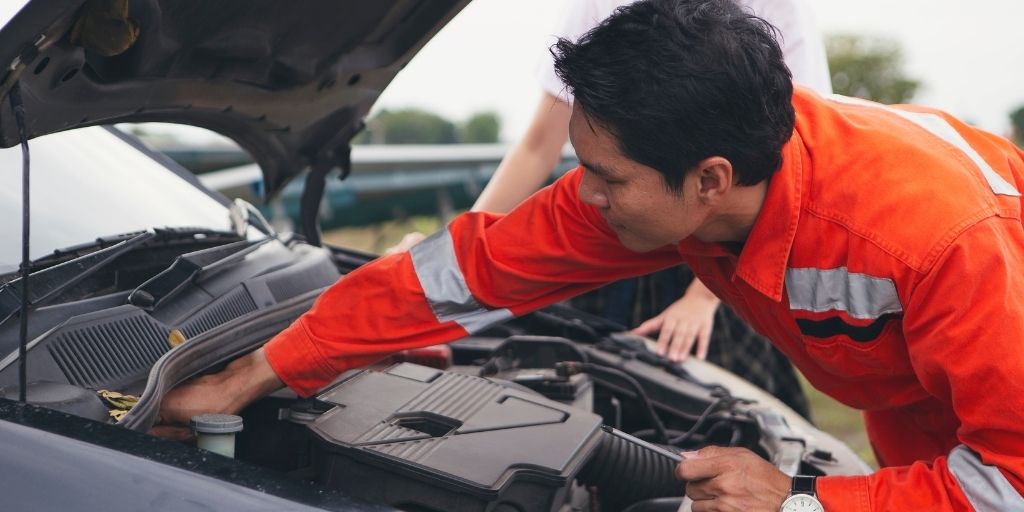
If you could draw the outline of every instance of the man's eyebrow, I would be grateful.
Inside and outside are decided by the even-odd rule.
[[[608,178],[609,177],[614,177],[615,173],[611,171],[607,168],[598,164],[594,164],[587,162],[581,160],[580,163],[584,168],[600,176]]]

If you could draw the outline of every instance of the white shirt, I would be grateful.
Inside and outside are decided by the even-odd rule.
[[[832,90],[822,35],[818,29],[811,9],[805,0],[736,0],[738,4],[774,25],[781,34],[780,43],[785,61],[791,72],[795,83],[811,88],[821,94],[831,94]],[[574,41],[611,14],[619,6],[630,4],[635,0],[568,0],[565,11],[559,24],[557,36]],[[543,90],[571,104],[572,98],[554,72],[553,56],[546,50],[537,70],[539,82]]]

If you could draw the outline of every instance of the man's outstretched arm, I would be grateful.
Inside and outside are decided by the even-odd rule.
[[[466,213],[409,252],[383,257],[351,273],[327,290],[309,311],[270,341],[258,355],[250,356],[248,364],[231,365],[222,373],[200,379],[171,392],[165,399],[162,417],[181,421],[189,411],[226,412],[237,409],[274,389],[264,361],[278,379],[303,396],[310,396],[345,370],[370,364],[395,351],[454,341],[495,324],[540,308],[614,280],[663,268],[680,262],[675,246],[639,254],[624,248],[596,209],[577,200],[582,169],[575,170],[533,196],[506,216],[483,213]]]

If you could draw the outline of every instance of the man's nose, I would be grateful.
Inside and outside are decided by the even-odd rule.
[[[605,209],[609,207],[608,198],[603,186],[598,178],[594,177],[591,173],[584,171],[579,188],[579,195],[582,201],[587,204],[600,209]]]

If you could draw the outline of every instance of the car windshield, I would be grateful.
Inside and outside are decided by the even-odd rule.
[[[228,209],[208,195],[104,128],[92,127],[40,137],[29,141],[31,161],[31,220],[30,257],[34,259],[50,254],[56,249],[91,242],[100,237],[159,227],[189,227],[228,231],[232,230]],[[21,196],[22,156],[20,147],[0,149],[0,273],[8,272],[17,267],[21,259]]]

